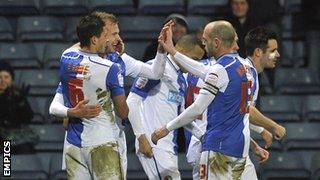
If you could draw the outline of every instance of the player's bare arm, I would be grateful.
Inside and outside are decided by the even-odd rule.
[[[259,163],[263,163],[267,161],[269,157],[269,152],[266,150],[262,148],[261,148],[252,138],[250,142],[252,151],[255,153],[258,158],[260,158],[260,159]]]
[[[120,119],[124,120],[128,118],[129,109],[126,102],[126,99],[125,95],[118,95],[120,96],[116,96],[112,97],[112,98],[114,105],[114,109],[116,114]]]
[[[262,138],[265,142],[266,143],[264,147],[266,149],[267,149],[272,145],[273,137],[273,136],[268,130],[264,129],[260,134]]]
[[[255,125],[261,126],[267,129],[270,129],[275,136],[276,139],[281,139],[285,136],[286,132],[285,128],[282,126],[278,124],[269,118],[265,116],[258,110],[253,106],[250,106],[250,117],[249,115],[250,123],[251,123]]]

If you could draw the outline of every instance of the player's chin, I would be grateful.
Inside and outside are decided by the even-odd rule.
[[[108,53],[112,53],[116,52],[116,48],[112,46],[113,47],[106,47],[106,52]]]
[[[275,68],[277,64],[277,61],[273,61],[269,64],[269,68]]]

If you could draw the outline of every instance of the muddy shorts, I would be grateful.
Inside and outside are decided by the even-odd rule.
[[[65,159],[68,179],[71,180],[87,180],[92,179],[103,180],[108,179],[113,180],[117,180],[124,179],[122,166],[118,148],[117,142],[110,142],[96,146],[80,148],[68,143],[66,149]]]
[[[210,151],[205,151],[201,153],[200,164],[200,179],[203,180],[212,180],[210,179],[217,180],[240,180],[245,167],[246,162],[246,158],[238,158],[225,155],[218,152]]]

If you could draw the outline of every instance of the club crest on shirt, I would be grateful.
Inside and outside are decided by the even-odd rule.
[[[244,65],[239,65],[241,66],[238,66],[236,70],[239,75],[242,76],[245,74],[246,74],[246,69]]]
[[[135,88],[136,87],[140,89],[144,88],[146,85],[148,81],[148,79],[146,78],[140,78],[142,77],[138,78],[135,84]]]

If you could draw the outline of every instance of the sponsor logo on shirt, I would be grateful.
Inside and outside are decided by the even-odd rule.
[[[170,102],[177,103],[175,104],[180,105],[183,101],[183,97],[179,92],[170,90],[169,92],[168,99],[166,99]]]

